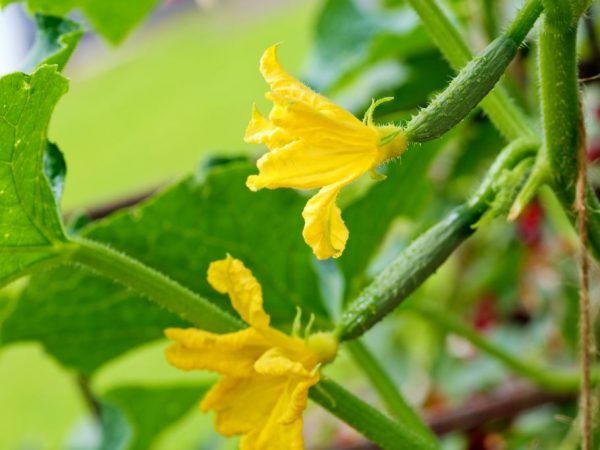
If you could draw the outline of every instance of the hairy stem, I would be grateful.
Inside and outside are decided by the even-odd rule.
[[[545,0],[546,11],[540,32],[539,53],[542,108],[546,154],[540,155],[546,157],[552,172],[553,184],[565,208],[576,216],[577,228],[580,239],[580,321],[579,325],[580,339],[581,387],[581,418],[582,450],[591,450],[593,446],[592,439],[592,395],[590,367],[592,354],[590,309],[589,300],[589,263],[587,257],[587,250],[590,232],[597,230],[597,217],[594,217],[596,223],[592,224],[587,212],[588,199],[593,203],[596,197],[588,195],[586,168],[587,155],[586,150],[585,131],[581,114],[577,76],[577,37],[578,5],[568,0]]]
[[[577,175],[577,161],[579,114],[579,107],[576,62],[576,27],[558,27],[551,24],[545,15],[540,32],[539,49],[542,113],[544,129],[545,148],[557,192],[564,204],[570,205],[571,212],[575,197],[575,190]]]
[[[516,17],[512,23],[508,27],[504,34],[516,43],[522,43],[533,26],[542,12],[543,8],[542,4],[542,0],[527,0],[523,6],[518,12]]]
[[[138,292],[154,302],[200,328],[214,332],[226,332],[238,330],[242,326],[241,322],[197,294],[161,273],[107,246],[88,240],[78,239],[76,248],[72,255],[72,261],[98,273]]]
[[[335,382],[323,377],[319,383],[310,390],[310,398],[357,430],[377,444],[384,450],[409,449],[421,449],[426,450],[439,448],[438,443],[427,435],[423,435],[413,428],[412,422],[395,422],[374,408],[364,403]]]

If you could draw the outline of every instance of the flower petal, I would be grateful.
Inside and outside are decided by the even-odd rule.
[[[292,379],[288,384],[288,389],[291,393],[289,395],[289,399],[285,410],[279,418],[279,422],[282,424],[291,424],[296,421],[300,420],[301,422],[303,411],[306,409],[308,396],[310,388],[318,382],[320,378],[318,371],[308,378],[300,380],[296,383]]]
[[[304,450],[304,443],[302,432],[303,422],[302,417],[302,413],[306,405],[302,400],[303,395],[308,393],[308,387],[299,388],[300,384],[297,380],[288,380],[276,403],[271,410],[264,424],[260,427],[245,435],[242,439],[240,447],[241,450],[271,450],[275,449],[288,450]],[[301,390],[303,394],[298,394]]]
[[[286,388],[287,404],[285,411],[278,420],[283,424],[289,424],[301,417],[306,405],[309,388],[318,382],[320,378],[318,371],[313,370],[317,366],[317,361],[314,354],[305,348],[305,355],[300,355],[297,353],[293,355],[287,355],[283,349],[273,348],[268,351],[257,360],[255,364],[255,368],[256,372],[261,374],[281,377],[285,377],[288,381]]]
[[[294,140],[282,129],[273,125],[270,121],[263,116],[255,105],[253,105],[252,118],[246,130],[244,138],[246,143],[264,144],[270,149],[282,147]]]
[[[268,327],[270,320],[269,315],[264,311],[263,306],[262,289],[250,270],[246,268],[242,262],[228,255],[225,259],[217,261],[211,263],[208,270],[208,281],[214,289],[223,294],[228,293],[233,307],[240,315],[244,321],[253,327],[259,329]]]
[[[301,102],[338,120],[345,121],[360,121],[350,113],[324,97],[316,93],[295,78],[288,74],[280,64],[277,57],[277,44],[266,50],[261,58],[260,67],[260,71],[264,78],[269,84],[273,93],[278,94],[293,100]]]
[[[353,151],[370,152],[375,156],[379,139],[378,130],[367,126],[350,114],[352,120],[338,118],[318,110],[304,103],[295,101],[273,92],[266,95],[275,105],[269,115],[269,119],[273,125],[285,130],[291,136],[304,139],[308,142],[335,153],[349,153]]]
[[[174,366],[183,370],[209,370],[232,376],[241,377],[254,374],[254,363],[269,348],[269,344],[262,335],[252,328],[233,333],[219,335],[196,329],[183,329],[171,328],[164,331],[166,336],[177,342],[166,350],[166,358]]]
[[[303,425],[303,421],[299,420],[287,425],[280,424],[270,418],[267,426],[261,429],[257,429],[250,433],[243,436],[240,443],[240,450],[304,450],[304,441],[302,433]]]
[[[274,150],[262,156],[257,163],[259,174],[250,176],[247,181],[248,188],[255,190],[266,187],[272,189],[282,187],[288,187],[298,189],[313,189],[337,183],[341,180],[351,180],[356,179],[369,170],[374,158],[366,148],[364,153],[358,152],[346,152],[340,151],[336,153],[328,149],[311,145],[302,140],[293,142],[282,148]]]
[[[275,348],[271,348],[260,357],[255,363],[254,367],[256,372],[262,375],[283,376],[291,376],[310,377],[311,374],[299,359],[306,359],[309,364],[311,371],[316,364],[316,359],[312,358],[309,350],[305,348],[305,354],[292,356],[292,358],[285,354],[283,349]],[[301,358],[295,359],[299,356]]]
[[[323,188],[307,202],[302,214],[305,221],[303,232],[304,241],[313,249],[313,252],[318,259],[326,259],[330,257],[338,258],[341,255],[345,247],[349,234],[347,229],[341,216],[341,212],[335,203],[338,194],[340,190],[348,182],[341,182]]]
[[[252,432],[253,430],[260,429],[265,425],[285,390],[286,382],[285,378],[279,378],[259,376],[244,378],[222,377],[205,396],[200,405],[203,412],[213,409],[216,413],[215,420],[215,427],[218,432],[226,436]]]

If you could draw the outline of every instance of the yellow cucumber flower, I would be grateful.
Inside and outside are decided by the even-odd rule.
[[[237,332],[225,334],[216,334],[192,328],[187,329],[171,328],[165,331],[166,336],[176,342],[166,352],[167,360],[177,368],[185,370],[210,370],[222,374],[221,378],[205,396],[200,405],[202,411],[215,410],[215,429],[224,436],[242,435],[241,450],[300,450],[304,449],[302,433],[302,414],[306,406],[309,388],[318,382],[320,365],[332,361],[337,353],[337,340],[328,333],[315,333],[305,340],[282,333],[270,326],[270,317],[263,309],[262,288],[248,268],[240,261],[229,256],[225,259],[211,263],[208,272],[208,281],[217,292],[229,295],[232,305],[249,327]]]
[[[399,156],[407,147],[406,137],[401,128],[393,125],[375,126],[372,117],[375,107],[391,98],[382,99],[372,103],[362,122],[349,112],[313,91],[286,72],[278,62],[276,53],[277,45],[266,50],[261,59],[260,71],[272,90],[265,95],[274,104],[267,120],[254,106],[251,120],[245,134],[245,142],[266,145],[270,151],[258,159],[259,174],[250,176],[246,185],[253,191],[264,188],[273,189],[283,187],[301,189],[320,188],[319,192],[309,200],[303,212],[305,223],[303,234],[304,240],[312,249],[317,258],[339,257],[344,250],[349,234],[336,203],[336,198],[340,189],[387,160]]]

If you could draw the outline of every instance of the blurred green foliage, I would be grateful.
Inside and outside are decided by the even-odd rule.
[[[378,121],[405,120],[447,84],[452,72],[404,1],[327,0],[316,3],[255,13],[246,5],[226,6],[207,13],[188,12],[142,30],[120,49],[108,51],[89,40],[67,72],[73,79],[70,93],[59,105],[49,132],[64,150],[69,170],[64,204],[68,209],[86,206],[164,183],[165,179],[187,173],[207,154],[246,156],[247,150],[241,141],[252,103],[267,90],[256,69],[262,49],[281,40],[283,65],[299,74],[311,32],[314,38],[305,69],[307,83],[360,114],[374,97],[393,95],[397,99],[378,110]],[[343,215],[351,233],[346,253],[340,261],[315,262],[300,237],[303,194],[289,191],[249,193],[243,181],[252,170],[247,162],[214,164],[180,180],[142,204],[93,223],[73,223],[70,231],[101,241],[144,262],[227,309],[226,300],[211,290],[205,280],[207,263],[229,252],[246,262],[264,287],[266,307],[280,328],[289,329],[297,306],[317,316],[316,328],[329,327],[342,302],[352,298],[413,239],[469,196],[505,142],[484,116],[475,112],[441,140],[411,148],[407,154],[384,169],[388,179],[378,184],[364,179],[345,194]],[[0,448],[95,448],[98,430],[76,420],[87,415],[75,379],[90,381],[79,386],[97,395],[106,448],[194,448],[225,448],[236,444],[216,437],[208,425],[210,418],[196,414],[187,422],[184,417],[211,380],[204,375],[187,377],[168,367],[162,358],[162,328],[184,323],[136,294],[81,269],[60,268],[16,282],[1,294],[0,333],[3,344],[12,344],[0,356],[2,420],[8,431],[0,434]],[[560,207],[545,198],[529,207],[524,218],[514,225],[489,218],[468,243],[408,299],[407,303],[365,338],[412,403],[430,411],[445,411],[511,382],[508,369],[444,328],[443,324],[410,309],[411,303],[428,302],[456,317],[504,352],[540,367],[573,368],[576,355],[576,312],[575,273],[565,261],[573,252]],[[474,448],[481,436],[494,436],[509,448],[554,448],[568,431],[568,424],[556,424],[555,414],[575,415],[573,401],[520,415],[513,421],[499,421],[443,440],[444,448]],[[90,2],[84,11],[109,40],[118,41],[138,19],[155,2],[146,0],[123,8],[124,16],[106,29],[102,16],[114,3]],[[528,93],[536,83],[525,52],[508,74],[507,85]],[[489,16],[478,16],[474,48],[489,39],[504,20],[490,21],[491,2],[484,2]],[[361,375],[345,360],[329,370],[349,383],[360,385]],[[26,340],[40,341],[47,352],[68,369],[59,369],[33,346],[13,345]],[[157,383],[196,379],[202,387],[157,387]],[[48,4],[29,0],[29,7],[69,9],[79,2]],[[468,2],[455,0],[449,5],[466,22]],[[48,410],[60,411],[44,421]]]
[[[133,387],[122,386],[111,390],[104,395],[99,404],[101,421],[104,431],[101,450],[147,450],[162,430],[178,420],[188,412],[192,406],[196,405],[210,386],[210,382],[199,385],[148,386],[144,387],[132,386]]]

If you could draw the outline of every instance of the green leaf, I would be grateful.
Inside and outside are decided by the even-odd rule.
[[[343,211],[344,219],[351,232],[344,255],[338,262],[346,281],[346,298],[351,297],[361,289],[367,280],[365,272],[372,259],[378,251],[393,220],[402,215],[414,217],[427,206],[427,200],[431,193],[430,182],[427,177],[427,171],[440,146],[438,142],[409,149],[400,159],[389,163],[386,180],[376,183],[365,196],[359,199]]]
[[[101,398],[101,418],[103,431],[102,450],[147,450],[151,446],[160,433],[181,418],[193,408],[209,388],[208,384],[194,386],[180,386],[142,387],[133,386],[116,388],[110,391]]]
[[[63,16],[64,15],[77,6],[82,3],[81,0],[9,0],[10,2],[19,1],[24,1],[31,11],[38,12],[49,15]]]
[[[16,1],[24,1],[30,11],[46,15],[59,16],[64,16],[75,9],[81,10],[97,32],[113,44],[117,44],[124,40],[128,33],[146,17],[154,8],[158,4],[158,0],[30,0],[0,0],[0,7]]]
[[[220,166],[209,171],[204,180],[194,177],[188,177],[144,204],[85,227],[81,232],[85,237],[106,243],[155,268],[222,307],[231,310],[228,299],[211,288],[205,278],[209,262],[223,258],[228,253],[244,261],[262,285],[266,309],[276,325],[286,327],[294,320],[296,305],[302,308],[306,318],[310,312],[316,315],[316,328],[331,325],[321,298],[310,249],[301,238],[302,221],[301,212],[307,199],[292,190],[282,190],[252,193],[245,186],[246,177],[255,171],[248,163]],[[89,374],[105,362],[138,345],[161,338],[165,327],[185,325],[176,317],[124,288],[81,269],[61,268],[35,275],[24,291],[12,314],[2,324],[0,335],[4,343],[26,340],[40,340],[48,351],[63,364]]]
[[[117,44],[124,40],[129,32],[143,20],[154,8],[158,4],[158,0],[130,0],[126,1],[120,0],[82,0],[79,3],[84,13],[98,33],[102,35],[113,44]]]
[[[78,23],[58,17],[46,16],[40,14],[36,14],[37,33],[35,42],[28,54],[24,66],[24,71],[29,72],[44,64],[50,65],[57,64],[59,72],[62,71],[76,47],[80,39],[83,35],[83,31],[81,27]]]
[[[50,159],[56,160],[57,149],[47,142],[46,136],[49,119],[57,101],[67,91],[68,81],[58,73],[56,66],[43,66],[31,75],[16,72],[0,79],[0,173],[0,274],[0,286],[36,268],[56,262],[63,254],[66,241],[60,215],[50,182],[44,172],[44,161]],[[54,172],[53,179],[58,180]]]
[[[6,6],[10,4],[19,2],[21,0],[0,0],[0,7],[4,8]]]
[[[57,203],[59,204],[63,193],[66,174],[66,162],[62,153],[56,145],[49,142],[44,153],[43,166],[43,170],[50,184],[52,192]]]
[[[131,349],[162,337],[164,329],[171,326],[187,326],[180,319],[131,291],[109,281],[72,267],[61,267],[46,273],[36,274],[18,299],[11,301],[12,312],[0,325],[0,342],[5,345],[15,342],[34,340],[42,342],[46,350],[65,366],[77,368],[79,372],[89,376],[104,363]]]
[[[309,64],[306,76],[307,82],[317,90],[331,96],[351,110],[358,111],[374,97],[394,96],[396,101],[380,112],[411,109],[424,104],[431,92],[444,87],[451,73],[448,67],[432,44],[414,12],[405,4],[392,8],[385,8],[376,2],[365,3],[354,0],[327,0],[318,17],[315,27],[314,47],[309,59]]]
[[[399,9],[387,9],[379,8],[375,5],[365,5],[353,0],[327,0],[319,15],[315,27],[315,46],[311,59],[309,79],[320,89],[331,89],[343,81],[344,76],[348,76],[353,72],[364,68],[369,64],[390,56],[403,57],[420,53],[425,49],[432,49],[431,44],[414,13],[406,6]],[[314,78],[310,76],[311,72],[315,74]]]
[[[403,59],[403,66],[405,70],[405,74],[397,79],[395,84],[381,93],[374,91],[376,97],[389,96],[394,97],[394,101],[383,105],[378,109],[376,116],[384,116],[400,111],[410,111],[424,106],[433,93],[445,87],[448,80],[452,74],[450,67],[437,50],[432,50],[427,52],[409,56]]]
[[[99,450],[126,450],[128,444],[132,439],[132,426],[128,421],[124,413],[118,408],[109,403],[101,403],[101,418],[102,440],[99,446]]]

